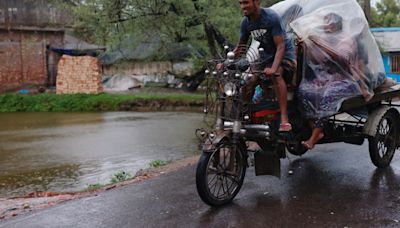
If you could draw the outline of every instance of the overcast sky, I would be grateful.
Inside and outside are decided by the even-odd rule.
[[[381,0],[371,0],[371,6],[375,6],[376,2],[379,2]]]

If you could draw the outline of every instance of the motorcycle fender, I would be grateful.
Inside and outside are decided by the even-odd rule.
[[[378,109],[374,111],[370,114],[369,115],[366,123],[364,124],[363,131],[364,134],[370,136],[375,136],[380,121],[385,114],[387,112],[391,109],[394,109],[392,108],[387,106],[383,106],[383,107]]]
[[[216,133],[216,135],[213,139],[209,138],[204,142],[202,149],[203,152],[213,152],[213,151],[216,147],[223,139],[228,138],[228,136],[229,132],[225,131],[220,131],[222,132]]]

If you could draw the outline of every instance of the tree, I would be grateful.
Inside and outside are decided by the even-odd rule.
[[[233,43],[237,42],[241,17],[239,5],[229,0],[151,0],[147,1],[133,0],[71,0],[67,1],[59,0],[53,0],[70,8],[76,17],[74,27],[78,34],[82,34],[84,39],[101,44],[106,45],[112,44],[119,41],[122,36],[131,33],[145,33],[149,31],[158,31],[163,40],[167,42],[180,42],[201,43],[205,46],[211,43],[206,41],[210,33],[214,33],[218,38],[222,36],[226,38],[225,42]],[[264,0],[262,4],[266,7],[280,1],[279,0]]]
[[[378,2],[376,6],[376,9],[372,9],[372,21],[371,26],[376,27],[389,27],[400,26],[400,1],[398,0],[382,0],[382,2]]]
[[[238,42],[239,34],[239,28],[242,15],[237,1],[225,0],[135,0],[69,0],[68,5],[62,0],[52,0],[69,7],[75,16],[74,31],[87,41],[112,47],[128,37],[142,37],[145,41],[147,37],[151,37],[158,36],[163,45],[167,46],[173,43],[187,43],[199,49],[206,51],[207,55],[200,62],[216,56],[221,52],[221,47],[227,44],[231,45]],[[263,0],[263,6],[268,6],[280,0]],[[202,70],[201,63],[199,69]],[[199,72],[194,75],[200,75]]]

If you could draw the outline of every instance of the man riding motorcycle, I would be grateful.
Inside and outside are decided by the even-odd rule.
[[[281,132],[286,132],[291,131],[292,127],[289,121],[287,111],[287,84],[291,81],[297,65],[295,58],[295,53],[292,40],[287,35],[282,25],[280,16],[274,11],[268,8],[260,8],[260,0],[238,0],[244,16],[241,25],[239,42],[234,51],[236,57],[240,57],[240,55],[246,51],[247,44],[250,37],[261,44],[258,46],[264,50],[260,55],[262,63],[260,67],[265,76],[269,77],[273,76],[273,81],[277,89],[276,91],[281,113],[281,120],[279,130]],[[246,84],[243,91],[245,101],[250,102],[255,90],[256,86],[262,83],[262,79],[258,76],[253,76]]]

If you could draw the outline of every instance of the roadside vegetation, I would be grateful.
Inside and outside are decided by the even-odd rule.
[[[96,183],[98,184],[92,184],[88,185],[87,190],[88,191],[94,191],[102,188],[103,187],[105,186],[101,184]]]
[[[115,184],[126,181],[132,179],[136,178],[138,174],[137,174],[134,176],[133,177],[130,173],[123,171],[119,171],[115,173],[114,173],[110,180],[109,184],[98,184],[100,183],[93,184],[89,184],[85,191],[95,191],[101,189],[110,184]],[[172,160],[165,161],[163,160],[155,160],[149,163],[149,168],[152,169],[156,169],[169,164],[172,163]]]
[[[97,95],[83,94],[70,94],[66,95],[46,94],[31,95],[15,94],[8,94],[0,95],[0,112],[84,112],[107,111],[129,111],[132,107],[147,108],[152,108],[149,106],[183,106],[200,105],[204,99],[204,95],[195,93],[169,92],[140,92],[132,94],[112,94],[102,93]]]
[[[112,185],[113,184],[125,181],[131,178],[132,177],[131,174],[128,173],[124,171],[118,171],[120,172],[115,173],[111,180]]]
[[[149,166],[152,168],[157,168],[168,164],[172,162],[172,160],[167,161],[159,160],[155,160],[151,162],[150,161]]]
[[[94,184],[89,184],[87,188],[83,191],[95,191],[103,188],[107,186],[107,185],[120,183],[121,182],[134,178],[130,173],[123,171],[119,171],[115,173],[114,173],[110,180],[111,181],[107,184],[102,184],[98,183]]]

